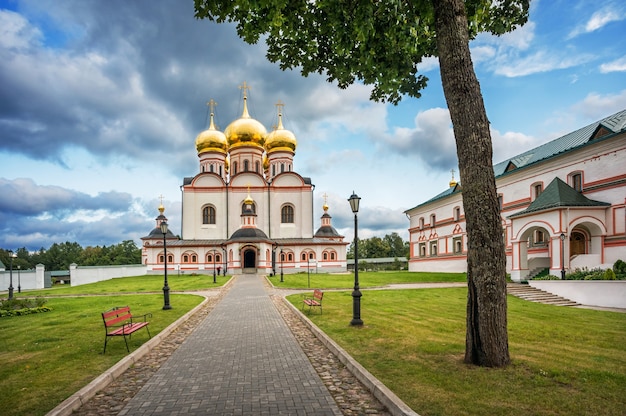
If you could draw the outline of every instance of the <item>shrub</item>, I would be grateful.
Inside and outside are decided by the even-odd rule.
[[[613,270],[615,274],[617,279],[622,280],[626,280],[626,262],[623,261],[619,259],[614,263],[613,268]]]
[[[53,309],[43,305],[45,305],[47,301],[44,297],[38,297],[34,298],[19,298],[0,300],[0,317],[11,316],[17,316],[26,315],[34,313],[47,312]]]
[[[610,269],[605,270],[604,274],[603,276],[604,280],[616,280],[616,276],[613,270],[609,268]]]

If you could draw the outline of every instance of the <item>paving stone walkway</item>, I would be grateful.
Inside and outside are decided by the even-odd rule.
[[[119,413],[119,415],[203,415],[210,414],[229,415],[343,415],[341,411],[309,361],[274,305],[259,277],[244,275],[236,278],[231,289],[181,345]]]

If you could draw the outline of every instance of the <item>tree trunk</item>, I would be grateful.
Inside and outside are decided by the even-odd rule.
[[[510,363],[507,327],[506,269],[503,234],[496,191],[495,178],[492,163],[492,146],[489,126],[482,96],[470,56],[467,18],[463,0],[432,0],[435,13],[435,27],[442,82],[453,125],[457,149],[468,240],[467,273],[468,290],[465,362],[487,367],[504,367]]]

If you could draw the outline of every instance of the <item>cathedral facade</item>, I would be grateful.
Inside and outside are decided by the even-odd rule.
[[[194,177],[185,177],[182,186],[182,229],[179,239],[170,229],[164,236],[160,224],[167,221],[163,206],[159,207],[160,214],[156,219],[156,227],[143,239],[142,261],[152,271],[163,271],[166,263],[169,271],[228,274],[260,273],[337,272],[346,271],[346,241],[332,226],[326,203],[319,228],[314,233],[313,202],[314,186],[310,179],[295,172],[293,164],[297,143],[295,135],[283,127],[280,103],[277,128],[268,133],[264,125],[250,116],[248,112],[246,89],[244,84],[242,115],[227,126],[223,133],[215,127],[213,110],[211,106],[210,126],[197,136],[195,143],[199,164],[199,171]]]

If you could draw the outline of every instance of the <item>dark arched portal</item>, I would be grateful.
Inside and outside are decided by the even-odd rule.
[[[244,262],[243,267],[247,269],[248,268],[256,268],[256,250],[254,249],[245,249],[243,258]]]

